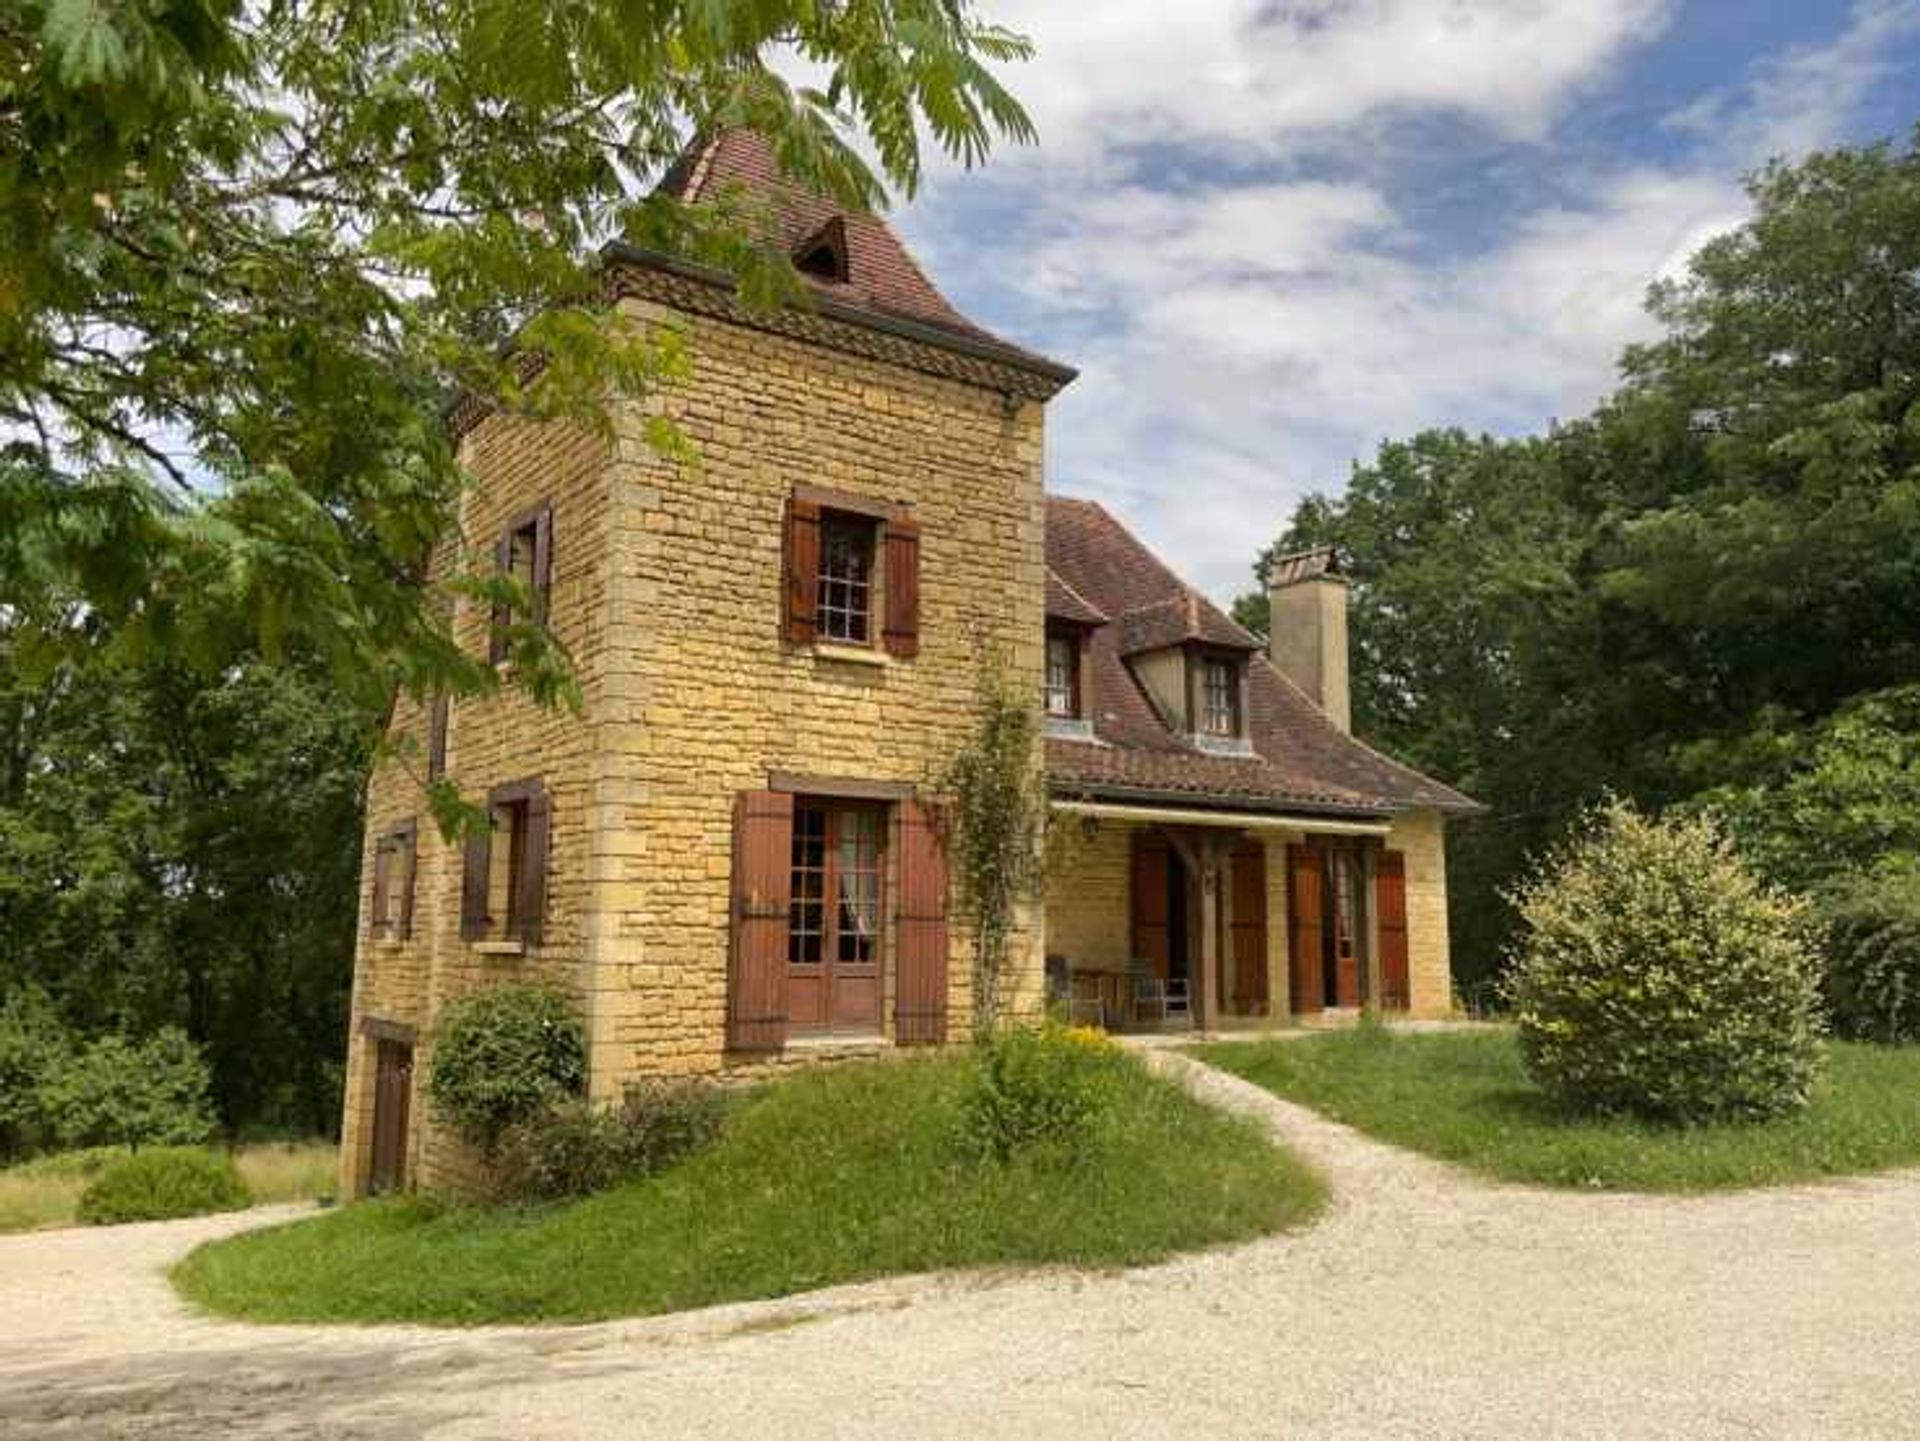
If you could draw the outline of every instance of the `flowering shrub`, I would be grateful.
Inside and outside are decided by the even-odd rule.
[[[1077,1160],[1089,1149],[1115,1101],[1126,1057],[1103,1032],[1085,1027],[1064,1027],[1050,1023],[1036,1030],[1014,1029],[979,1043],[962,1101],[962,1148],[975,1157],[1005,1162],[1027,1153],[1044,1153],[1056,1159]]]
[[[1507,982],[1527,1071],[1547,1092],[1574,1108],[1690,1123],[1774,1116],[1804,1105],[1818,1070],[1821,1032],[1817,966],[1801,904],[1759,884],[1709,820],[1652,820],[1617,802],[1594,813],[1581,833],[1514,895],[1523,927]]]
[[[660,1172],[716,1139],[725,1121],[732,1099],[711,1082],[644,1083],[629,1087],[620,1106],[597,1106],[578,1098],[568,1098],[506,1128],[500,1140],[494,1170],[494,1197],[506,1201],[553,1199],[592,1193],[630,1178]]]

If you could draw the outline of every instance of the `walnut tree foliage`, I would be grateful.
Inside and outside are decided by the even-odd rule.
[[[1751,219],[1702,247],[1685,272],[1649,293],[1662,336],[1625,353],[1620,388],[1591,415],[1536,438],[1502,439],[1439,430],[1389,444],[1356,470],[1344,496],[1310,498],[1263,560],[1306,543],[1338,544],[1354,576],[1352,624],[1356,729],[1486,801],[1492,813],[1457,828],[1451,861],[1456,967],[1470,990],[1490,971],[1514,918],[1501,892],[1595,798],[1612,791],[1650,806],[1728,804],[1740,839],[1776,880],[1797,885],[1920,838],[1910,704],[1899,690],[1920,678],[1920,500],[1920,132],[1912,142],[1835,150],[1767,167],[1750,178]],[[1264,625],[1264,606],[1249,597],[1241,614]]]
[[[973,164],[997,137],[1030,138],[1029,121],[988,67],[1026,56],[1024,40],[974,18],[965,0],[451,0],[425,5],[382,0],[14,0],[0,18],[0,615],[15,662],[42,676],[77,658],[164,659],[214,670],[238,652],[306,653],[375,710],[397,690],[481,692],[497,684],[493,668],[451,646],[442,620],[451,593],[512,590],[484,564],[487,537],[459,537],[464,560],[441,585],[422,585],[426,556],[447,531],[462,478],[442,412],[457,393],[506,410],[606,426],[610,402],[670,380],[687,366],[672,329],[605,325],[595,248],[611,237],[723,266],[759,304],[799,294],[764,211],[744,200],[690,210],[651,189],[696,132],[744,124],[767,134],[787,171],[852,205],[880,204],[886,184],[911,193],[921,173],[921,137]],[[537,627],[514,633],[513,674],[543,701],[572,694],[566,659]],[[864,137],[878,166],[866,164],[848,137]],[[820,78],[816,87],[783,78],[796,67]]]

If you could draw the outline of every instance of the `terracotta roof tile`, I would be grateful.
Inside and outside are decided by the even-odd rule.
[[[1116,798],[1175,799],[1219,807],[1385,815],[1416,808],[1471,812],[1475,804],[1455,790],[1403,766],[1341,731],[1260,653],[1249,657],[1249,735],[1255,754],[1244,758],[1200,753],[1187,738],[1168,731],[1123,656],[1128,616],[1164,612],[1200,634],[1249,636],[1179,578],[1098,504],[1050,496],[1047,511],[1047,552],[1050,569],[1090,605],[1122,619],[1092,632],[1089,639],[1089,710],[1098,744],[1050,738],[1045,748],[1048,779],[1055,788]]]
[[[1049,569],[1046,576],[1045,613],[1049,619],[1057,619],[1088,626],[1107,624],[1109,617],[1086,600],[1055,572]]]

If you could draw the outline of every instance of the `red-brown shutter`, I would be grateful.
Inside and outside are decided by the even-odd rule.
[[[820,562],[820,508],[816,502],[796,496],[789,499],[785,532],[784,593],[785,633],[789,642],[800,645],[812,644],[815,634],[816,599]]]
[[[895,1041],[897,1045],[940,1044],[946,1039],[949,941],[947,913],[947,869],[944,842],[935,813],[917,801],[903,800],[895,809],[895,849],[898,860],[896,930]]]
[[[552,562],[552,509],[550,503],[541,506],[534,519],[534,542],[532,562],[532,578],[534,619],[543,624],[548,620]]]
[[[377,936],[385,934],[390,928],[387,916],[388,895],[390,883],[391,844],[390,837],[382,836],[376,840],[373,855],[373,876],[369,926],[370,934]]]
[[[550,798],[544,789],[536,789],[524,802],[526,831],[524,839],[523,862],[518,880],[519,890],[514,908],[518,925],[518,939],[528,946],[538,945],[541,941],[546,899],[550,829]]]
[[[1295,845],[1287,849],[1289,874],[1290,994],[1292,1009],[1296,1014],[1324,1010],[1325,997],[1323,921],[1324,858],[1319,850]]]
[[[440,780],[445,775],[449,724],[450,700],[445,691],[435,692],[430,703],[428,718],[427,749],[427,777],[430,782]]]
[[[397,848],[404,857],[404,888],[399,896],[398,935],[401,940],[411,940],[417,868],[417,823],[409,820],[403,828],[397,840]]]
[[[739,792],[735,802],[731,904],[732,914],[727,1015],[727,1045],[736,1051],[772,1051],[784,1046],[787,1026],[787,976],[794,798],[789,792]]]
[[[919,570],[920,539],[918,523],[907,517],[896,517],[885,522],[885,620],[883,636],[886,651],[897,658],[913,658],[918,652]]]
[[[506,630],[511,621],[511,608],[504,598],[496,598],[492,607],[489,630],[489,663],[497,665],[507,656]],[[501,535],[496,544],[496,575],[503,579],[509,575],[511,567],[511,532]]]
[[[461,920],[461,937],[468,940],[485,939],[490,921],[488,910],[491,859],[492,817],[490,813],[482,822],[467,833],[464,845]]]
[[[1156,976],[1168,979],[1170,963],[1170,942],[1169,847],[1164,835],[1157,831],[1136,829],[1132,832],[1130,880],[1131,958],[1152,961]]]
[[[1409,938],[1406,903],[1405,858],[1402,852],[1384,850],[1378,858],[1376,866],[1376,893],[1379,941],[1381,949],[1382,1005],[1384,1009],[1406,1010],[1410,1005]]]

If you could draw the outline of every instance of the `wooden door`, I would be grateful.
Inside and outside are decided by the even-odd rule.
[[[790,913],[788,985],[789,1018],[795,1029],[878,1031],[881,1013],[881,813],[878,807],[801,804],[795,808],[792,842],[792,895]]]
[[[1404,1011],[1410,1007],[1409,938],[1406,904],[1405,861],[1403,852],[1385,851],[1377,859],[1375,882],[1382,985],[1381,1005],[1383,1009]]]
[[[404,1188],[413,1057],[413,1047],[405,1042],[387,1039],[376,1039],[372,1161],[367,1189],[373,1194],[396,1192]]]
[[[1289,958],[1291,1008],[1296,1015],[1324,1010],[1326,993],[1325,981],[1324,906],[1325,871],[1322,854],[1313,848],[1288,846]]]
[[[1169,975],[1171,953],[1169,880],[1170,866],[1170,848],[1163,834],[1150,830],[1137,830],[1133,833],[1130,884],[1130,900],[1132,924],[1132,957],[1151,960],[1157,975],[1165,980]]]
[[[1266,871],[1264,846],[1259,840],[1245,840],[1236,845],[1229,859],[1232,911],[1229,945],[1232,1012],[1241,1015],[1264,1015],[1268,1012]]]

